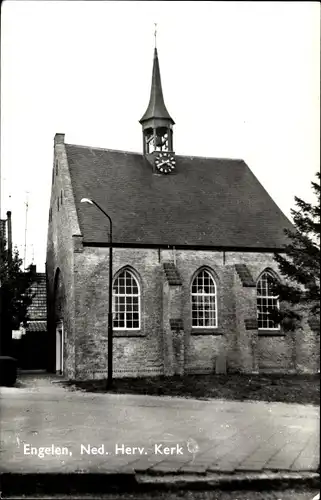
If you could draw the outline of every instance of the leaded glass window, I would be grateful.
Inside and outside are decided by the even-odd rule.
[[[257,284],[257,305],[258,329],[279,329],[279,325],[271,317],[272,311],[279,307],[278,298],[274,290],[275,278],[269,272],[265,271],[260,277]]]
[[[217,327],[217,297],[215,280],[208,270],[204,269],[199,271],[193,281],[191,289],[192,311],[192,327],[197,328],[209,328]]]
[[[113,287],[113,327],[116,329],[140,329],[140,294],[139,285],[137,280],[132,272],[127,269],[121,272],[115,279]]]

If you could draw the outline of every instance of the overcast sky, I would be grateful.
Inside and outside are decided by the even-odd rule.
[[[284,213],[289,217],[295,195],[311,200],[310,183],[319,167],[320,119],[320,2],[145,2],[11,1],[2,2],[1,28],[1,217],[5,219],[7,210],[12,210],[14,243],[18,246],[22,258],[25,238],[26,200],[28,196],[27,239],[27,265],[33,259],[39,270],[44,271],[53,156],[53,139],[56,132],[66,133],[65,141],[69,143],[132,151],[142,151],[141,127],[138,121],[145,111],[149,100],[154,44],[154,22],[158,23],[157,43],[165,103],[176,124],[174,128],[175,153],[215,157],[243,158]]]

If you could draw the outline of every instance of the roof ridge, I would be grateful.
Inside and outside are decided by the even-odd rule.
[[[245,163],[245,160],[241,158],[222,157],[210,156],[203,156],[187,154],[183,155],[179,154],[176,154],[176,157],[181,157],[193,159],[195,158],[199,158],[215,160],[237,161],[241,161]]]
[[[136,151],[121,150],[110,148],[105,148],[93,146],[83,145],[77,144],[65,143],[65,145],[69,146],[73,146],[81,148],[105,151],[117,152],[127,154],[134,154],[140,156],[144,156],[144,154]],[[219,157],[213,156],[204,156],[188,154],[176,154],[176,157],[188,158],[192,159],[196,158],[200,158],[214,160],[238,161],[246,162],[243,158]]]
[[[82,148],[98,150],[103,151],[110,151],[128,154],[135,154],[140,156],[144,156],[143,153],[141,153],[134,151],[121,150],[115,149],[89,146],[82,145],[76,144],[65,143],[65,145],[70,146],[74,146]]]

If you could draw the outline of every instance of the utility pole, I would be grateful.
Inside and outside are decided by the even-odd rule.
[[[26,192],[26,200],[25,204],[26,208],[25,217],[25,233],[24,250],[24,254],[23,265],[24,271],[26,268],[26,258],[27,240],[27,226],[28,208],[28,192]]]

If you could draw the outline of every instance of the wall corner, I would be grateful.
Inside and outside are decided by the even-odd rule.
[[[81,235],[72,235],[72,239],[73,249],[74,253],[82,253],[83,251],[83,236]]]

